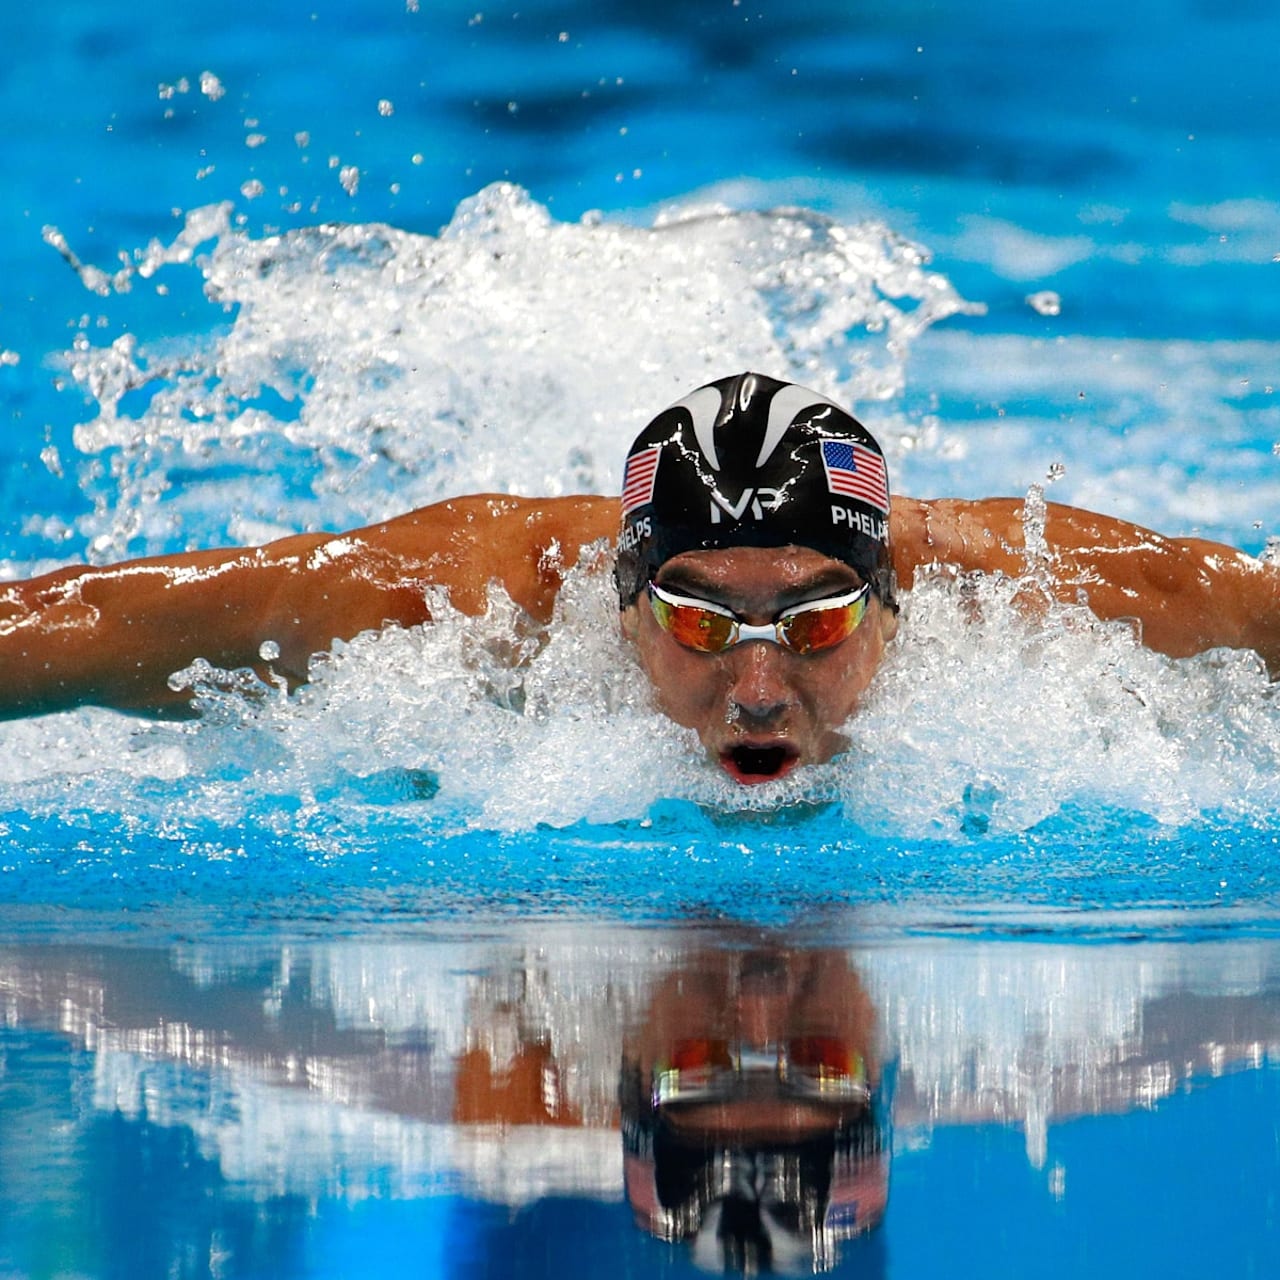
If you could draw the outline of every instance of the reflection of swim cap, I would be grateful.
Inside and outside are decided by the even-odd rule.
[[[746,373],[708,383],[658,415],[638,436],[627,457],[622,496],[623,519],[615,574],[622,608],[631,604],[663,563],[681,552],[747,546],[775,547],[792,544],[808,547],[854,568],[886,605],[893,605],[893,578],[888,549],[888,475],[880,446],[859,422],[820,393],[758,374]]]
[[[639,1226],[662,1239],[691,1242],[695,1261],[706,1270],[756,1273],[771,1270],[825,1272],[838,1265],[841,1245],[872,1230],[884,1216],[888,1192],[888,1162],[878,1109],[874,1101],[852,1111],[834,1108],[831,1129],[791,1139],[728,1138],[722,1134],[697,1135],[671,1126],[668,1103],[655,1102],[652,1080],[645,1078],[636,1062],[624,1061],[619,1095],[623,1139],[626,1194]]]

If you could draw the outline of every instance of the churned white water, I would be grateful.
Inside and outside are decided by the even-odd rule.
[[[65,359],[69,378],[97,404],[74,440],[83,458],[49,460],[79,471],[94,510],[52,538],[47,559],[3,567],[13,577],[77,557],[104,563],[130,555],[269,539],[305,528],[343,529],[467,491],[562,494],[616,489],[628,439],[651,414],[699,383],[744,367],[792,377],[849,404],[885,442],[895,491],[926,495],[1040,491],[1185,533],[1194,528],[1260,547],[1280,488],[1264,439],[1278,412],[1263,378],[1276,346],[1037,339],[983,330],[983,309],[929,266],[927,253],[879,223],[846,224],[802,209],[743,214],[710,207],[668,211],[646,228],[595,218],[560,224],[516,187],[497,186],[468,200],[437,238],[378,225],[323,226],[258,240],[237,230],[229,207],[193,211],[174,243],[140,248],[114,276],[78,264],[96,307],[199,273],[209,314],[184,317],[199,336],[96,344],[89,323]],[[1262,822],[1280,803],[1280,714],[1258,660],[1244,653],[1173,662],[1144,651],[1124,625],[1101,626],[1082,609],[1055,605],[1033,625],[1012,606],[1016,583],[925,578],[904,602],[902,632],[839,760],[765,787],[739,789],[700,760],[695,739],[653,711],[644,678],[619,638],[606,549],[595,548],[572,578],[547,636],[531,635],[500,594],[480,620],[453,615],[442,600],[432,627],[364,635],[316,660],[311,685],[293,696],[197,668],[180,677],[201,686],[201,721],[155,726],[93,709],[0,727],[0,792],[6,807],[60,815],[111,809],[147,822],[236,821],[247,812],[283,827],[318,806],[364,814],[394,801],[443,831],[642,820],[665,797],[730,809],[835,801],[862,830],[942,839],[1028,829],[1070,804],[1111,807],[1177,826],[1216,812]]]

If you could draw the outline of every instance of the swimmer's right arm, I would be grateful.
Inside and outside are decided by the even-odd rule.
[[[104,568],[68,567],[29,581],[0,584],[0,719],[39,714],[90,704],[155,716],[180,717],[190,714],[190,690],[170,688],[169,676],[201,658],[223,669],[252,669],[261,677],[283,677],[292,687],[305,681],[311,656],[359,633],[393,623],[408,626],[429,620],[427,587],[442,587],[462,612],[482,613],[490,581],[501,582],[514,601],[539,621],[548,620],[564,572],[576,561],[580,547],[617,530],[617,500],[585,498],[537,500],[481,495],[429,507],[349,534],[299,534],[259,548],[208,551],[139,560]]]
[[[356,624],[344,625],[330,573],[313,574],[314,598],[295,602],[296,582],[308,562],[324,556],[329,537],[303,537],[257,549],[213,551],[135,561],[107,568],[74,567],[0,588],[0,717],[35,715],[87,704],[164,717],[190,714],[190,690],[170,688],[169,676],[200,658],[224,669],[250,668],[264,677],[270,668],[293,685],[304,679],[309,657]],[[386,615],[410,623],[426,615],[419,591],[416,616],[407,603],[385,609]],[[268,642],[279,652],[269,665],[261,656]]]

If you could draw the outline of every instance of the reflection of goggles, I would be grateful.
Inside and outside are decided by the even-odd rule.
[[[684,647],[703,652],[718,653],[749,640],[764,640],[776,643],[800,654],[808,654],[832,647],[844,641],[856,630],[867,610],[871,587],[869,583],[854,591],[840,596],[799,604],[779,614],[767,625],[748,624],[727,607],[708,601],[672,594],[650,580],[648,590],[654,616],[662,628]]]
[[[723,1039],[700,1038],[676,1041],[670,1056],[657,1064],[653,1076],[653,1104],[715,1100],[731,1096],[744,1081],[774,1075],[787,1092],[803,1097],[832,1101],[865,1103],[870,1095],[864,1058],[840,1039],[829,1036],[798,1036],[757,1051]]]

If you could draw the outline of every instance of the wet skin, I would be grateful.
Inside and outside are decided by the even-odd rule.
[[[840,728],[856,710],[883,657],[885,646],[897,631],[897,616],[873,597],[861,624],[848,639],[829,649],[804,656],[764,639],[747,641],[717,655],[682,647],[655,619],[645,594],[622,614],[622,626],[652,684],[660,710],[678,723],[697,732],[710,758],[738,783],[753,784],[781,778],[799,765],[825,762],[849,745]],[[655,577],[659,587],[729,607],[747,623],[767,624],[788,607],[854,590],[862,583],[854,569],[808,548],[791,546],[780,548],[747,547],[685,553],[666,562]]]

